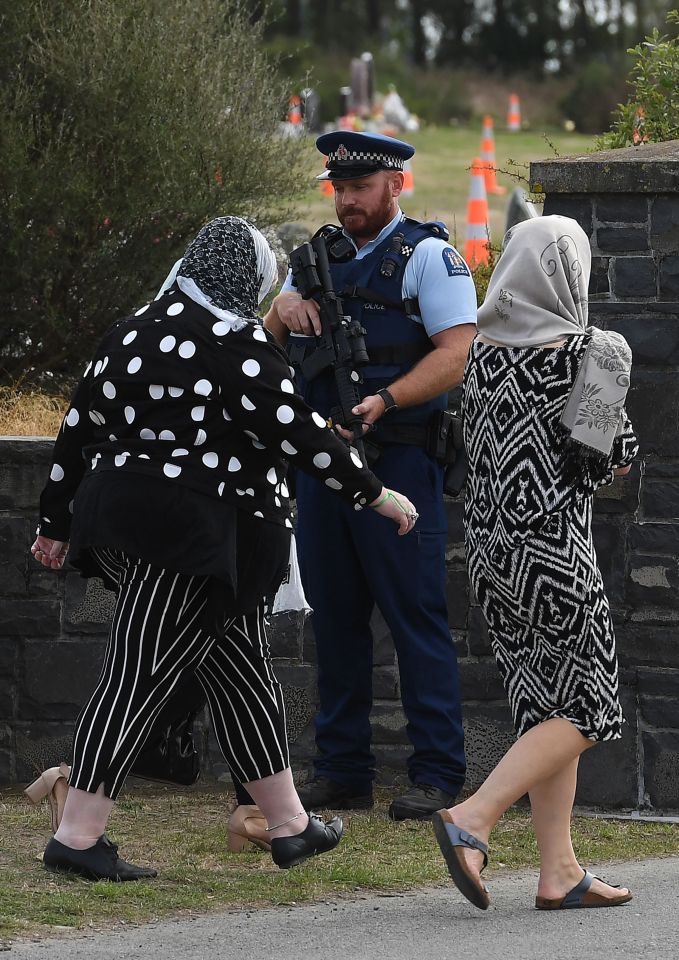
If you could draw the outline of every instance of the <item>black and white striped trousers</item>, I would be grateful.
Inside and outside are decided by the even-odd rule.
[[[95,690],[78,718],[74,738],[71,786],[94,793],[103,781],[106,796],[115,799],[161,708],[193,673],[205,691],[218,744],[235,777],[244,783],[274,774],[289,766],[284,705],[281,687],[273,672],[263,616],[263,604],[250,614],[226,620],[222,634],[205,626],[205,615],[214,581],[204,576],[191,576],[164,570],[115,550],[96,548],[92,550],[99,564],[118,584],[115,608],[102,671]]]

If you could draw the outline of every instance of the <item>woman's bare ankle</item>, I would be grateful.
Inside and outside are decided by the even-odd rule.
[[[452,817],[453,821],[456,825],[484,842],[487,842],[492,827],[477,808],[469,800],[467,800],[450,808],[449,812]]]
[[[268,829],[269,838],[272,839],[295,836],[303,832],[308,825],[309,821],[308,813],[302,811],[287,822]]]

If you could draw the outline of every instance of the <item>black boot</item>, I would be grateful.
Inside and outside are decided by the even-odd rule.
[[[343,833],[343,823],[340,817],[335,817],[326,824],[320,817],[310,813],[308,826],[302,833],[288,837],[274,838],[271,842],[271,852],[274,863],[282,869],[290,868],[313,856],[326,852],[334,848],[339,843]]]
[[[373,807],[373,797],[370,785],[360,788],[343,784],[324,776],[316,776],[298,788],[298,795],[303,806],[306,811],[324,809],[346,810],[351,809],[368,809]]]
[[[195,747],[192,735],[192,724],[198,712],[192,712],[160,729],[155,725],[145,746],[138,755],[130,772],[134,776],[153,781],[189,786],[195,783],[200,775],[200,759]]]
[[[120,859],[117,854],[117,845],[113,843],[103,834],[93,846],[82,850],[71,848],[52,838],[48,843],[43,856],[43,861],[46,868],[55,871],[76,873],[90,880],[100,880],[105,879],[117,882],[136,880],[157,877],[157,871],[151,868],[139,867]]]
[[[414,784],[406,793],[392,801],[389,808],[389,817],[394,820],[404,820],[408,819],[429,820],[434,813],[443,808],[451,807],[455,801],[457,793],[449,793],[434,786],[423,784]]]

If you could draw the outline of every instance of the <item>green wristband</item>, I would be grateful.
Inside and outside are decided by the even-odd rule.
[[[376,503],[370,504],[371,508],[376,509],[381,506],[390,498],[391,494],[388,492]]]

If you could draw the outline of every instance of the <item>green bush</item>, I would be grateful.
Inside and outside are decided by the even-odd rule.
[[[631,70],[629,82],[634,89],[627,102],[619,105],[610,131],[601,137],[598,146],[602,148],[612,148],[629,146],[641,141],[660,142],[679,138],[679,36],[661,35],[656,27],[644,41],[628,51],[636,60]],[[667,23],[679,27],[679,11],[673,10],[667,16]]]
[[[287,100],[273,65],[262,53],[259,28],[251,24],[238,0],[15,0],[0,13],[0,245],[3,268],[0,272],[0,366],[3,380],[72,377],[104,329],[116,318],[153,294],[190,237],[206,219],[227,213],[248,215],[264,226],[285,212],[282,207],[305,177],[304,144],[275,136]]]
[[[577,131],[599,134],[609,127],[611,114],[624,94],[626,69],[620,61],[620,57],[613,58],[595,58],[588,61],[578,69],[567,92],[559,101],[559,106],[566,118],[574,121]]]

